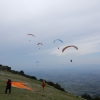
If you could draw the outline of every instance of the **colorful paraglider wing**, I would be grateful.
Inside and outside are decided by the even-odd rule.
[[[28,34],[26,35],[30,35],[35,37],[33,34]]]
[[[31,91],[33,89],[29,87],[23,82],[12,82],[12,86],[17,88],[26,89]]]
[[[54,42],[59,41],[63,43],[64,42],[60,39],[57,39],[52,42]]]
[[[38,43],[37,45],[44,45],[42,43]]]
[[[77,51],[78,49],[78,47],[73,45],[69,45],[71,46],[67,46],[62,49],[62,52],[64,52],[64,50],[70,47],[74,47]]]

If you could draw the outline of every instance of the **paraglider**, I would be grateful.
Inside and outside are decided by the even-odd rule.
[[[13,80],[12,85],[12,86],[18,88],[22,89],[26,89],[30,91],[32,90],[32,88],[27,86],[25,82],[14,82]]]
[[[34,37],[36,37],[32,34],[26,34]],[[30,41],[30,40],[29,39],[29,41]]]
[[[36,61],[38,67],[38,65],[39,61]]]
[[[33,34],[28,34],[26,35],[30,35],[35,37]]]
[[[35,62],[38,63],[39,63],[39,61]]]
[[[52,42],[54,42],[59,41],[63,43],[64,42],[60,39],[57,39]]]
[[[74,47],[77,51],[78,49],[78,47],[73,45],[71,45],[64,47],[62,50],[62,52],[66,51],[64,50],[70,47]]]
[[[42,43],[38,43],[37,45],[44,45]],[[39,49],[40,49],[40,48],[39,47]]]
[[[42,43],[38,43],[37,45],[44,45]]]
[[[60,39],[57,39],[52,42],[56,43],[54,42],[59,41],[62,43],[64,42]],[[59,47],[58,48],[59,50]]]
[[[78,49],[78,47],[73,45],[71,45],[64,47],[62,50],[62,52],[66,51],[64,50],[70,47],[74,47],[77,51]],[[72,58],[70,61],[72,62]]]

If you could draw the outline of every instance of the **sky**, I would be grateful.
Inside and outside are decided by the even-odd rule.
[[[96,68],[96,66],[100,66],[100,0],[0,0],[0,64],[9,66],[10,67],[15,70],[25,70],[23,69],[30,70],[40,69],[59,68],[66,68],[71,67],[73,68],[85,66],[90,68],[92,67]],[[69,45],[74,45],[78,47],[78,50],[72,47],[67,49],[62,53],[62,49]],[[62,44],[60,41],[52,42],[57,39],[61,39],[63,42]],[[37,45],[40,41],[43,45]],[[35,36],[27,35],[29,34],[33,34]],[[70,62],[70,59],[74,60],[72,61],[74,62]],[[35,62],[39,61],[39,63]]]

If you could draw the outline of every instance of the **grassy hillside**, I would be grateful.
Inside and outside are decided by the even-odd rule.
[[[41,82],[39,81],[27,78],[20,75],[14,74],[11,73],[6,71],[1,71],[0,69],[0,100],[82,100],[84,99],[75,96],[68,93],[63,92],[58,90],[53,87],[46,84],[45,90],[43,91],[41,86]],[[12,86],[12,90],[11,94],[4,94],[6,86],[6,85],[5,81],[6,82],[9,77],[12,81],[24,82],[30,87],[34,90],[30,91],[25,89],[21,89],[13,87]]]

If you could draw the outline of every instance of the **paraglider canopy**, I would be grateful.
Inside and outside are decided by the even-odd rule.
[[[62,50],[62,52],[66,51],[64,50],[70,47],[74,47],[77,51],[78,49],[78,47],[73,45],[71,45],[64,47]]]
[[[73,45],[68,45],[70,46],[67,46],[62,49],[62,54],[65,50],[66,49],[70,47],[74,47],[77,51],[78,49],[78,47]],[[72,62],[72,58],[70,61]]]
[[[60,39],[57,39],[52,42],[54,42],[59,41],[63,43],[64,42]]]
[[[57,39],[52,42],[56,43],[54,42],[59,41],[62,43],[64,42],[60,39]],[[59,47],[58,48],[59,50]]]
[[[30,35],[35,37],[33,34],[28,34],[26,35]]]
[[[44,45],[42,43],[38,43],[37,45]]]
[[[44,45],[42,43],[38,43],[37,45]],[[40,49],[40,48],[39,47],[39,49]]]
[[[39,63],[39,61],[36,61],[36,63]]]
[[[39,62],[40,61],[36,61],[38,67]]]
[[[32,34],[26,34],[34,37],[36,37]],[[29,39],[29,41],[30,41],[30,40]]]

